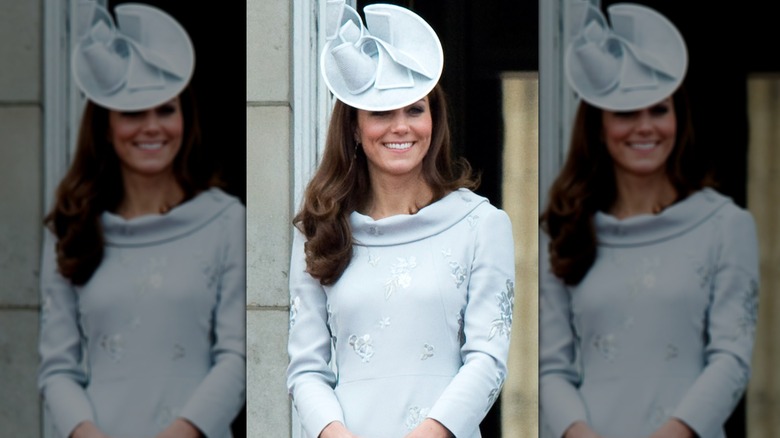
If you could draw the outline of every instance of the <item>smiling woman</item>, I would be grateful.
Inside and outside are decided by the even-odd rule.
[[[58,187],[54,205],[44,221],[47,228],[41,271],[41,313],[39,387],[59,436],[76,438],[118,436],[171,437],[231,437],[230,423],[243,405],[245,372],[245,212],[239,200],[217,189],[213,171],[203,164],[198,115],[189,86],[194,60],[193,47],[186,32],[173,18],[156,8],[140,4],[124,4],[116,8],[117,26],[108,11],[94,3],[82,3],[78,22],[86,24],[74,52],[72,68],[78,87],[89,98],[82,117],[76,153],[72,165]]]
[[[295,226],[290,273],[290,318],[288,387],[301,420],[303,437],[440,437],[479,438],[479,424],[498,397],[507,373],[506,367],[514,299],[514,258],[511,225],[506,214],[469,189],[476,187],[467,162],[452,159],[445,96],[438,82],[444,58],[437,35],[420,17],[406,9],[386,4],[365,7],[367,28],[355,11],[337,0],[329,2],[327,34],[331,37],[322,54],[323,77],[337,99],[333,111],[322,161],[305,191],[303,205],[293,221]]]
[[[568,156],[562,170],[551,187],[548,205],[541,216],[540,269],[540,402],[545,435],[556,438],[616,436],[683,437],[724,437],[723,424],[747,385],[757,313],[758,283],[757,242],[753,218],[728,198],[711,189],[695,155],[688,103],[682,84],[687,64],[687,47],[675,27],[655,10],[635,4],[613,4],[609,9],[611,27],[601,12],[586,1],[571,2],[574,34],[566,56],[566,78],[582,99],[575,119]]]

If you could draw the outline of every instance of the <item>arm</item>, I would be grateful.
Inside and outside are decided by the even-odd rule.
[[[475,429],[496,399],[506,376],[506,362],[508,354],[511,325],[511,315],[514,299],[514,248],[511,225],[508,216],[500,209],[480,213],[480,218],[475,230],[476,247],[469,280],[467,302],[463,319],[464,325],[465,343],[461,346],[462,366],[431,409],[428,416],[442,425],[455,436],[463,436]]]
[[[305,272],[306,267],[304,249],[305,238],[299,230],[295,229],[290,268],[290,327],[288,345],[290,363],[287,372],[287,385],[303,426],[311,436],[319,436],[325,427],[334,422],[344,423],[343,412],[333,390],[336,383],[336,376],[330,366],[331,354],[331,335],[327,323],[327,296],[320,283]]]
[[[579,431],[583,431],[588,421],[585,406],[579,392],[580,377],[576,363],[575,335],[571,323],[571,314],[569,293],[563,282],[551,272],[548,246],[549,238],[541,232],[539,250],[539,277],[540,305],[539,309],[540,327],[539,379],[540,397],[540,410],[543,418],[556,438],[572,432],[575,437]]]
[[[42,257],[40,282],[42,306],[39,346],[39,352],[41,361],[38,372],[38,387],[50,412],[53,423],[61,436],[71,436],[79,425],[88,424],[95,428],[93,408],[84,388],[89,379],[82,358],[81,331],[79,324],[78,297],[70,282],[59,274],[57,270],[55,244],[56,238],[47,228],[44,232],[44,245]]]
[[[208,374],[195,390],[181,410],[180,416],[196,427],[206,437],[217,436],[225,430],[238,413],[244,403],[245,397],[245,316],[246,255],[245,240],[245,209],[238,203],[223,214],[229,215],[219,225],[223,227],[222,270],[218,287],[218,298],[213,313],[213,330],[214,342],[211,348],[213,364]]]
[[[678,405],[673,415],[695,431],[698,436],[712,436],[716,435],[740,398],[748,382],[757,315],[758,293],[758,256],[755,226],[750,214],[742,210],[724,212],[720,220],[721,228],[716,230],[716,238],[722,239],[718,252],[707,315],[706,335],[708,340],[705,350],[705,368]]]

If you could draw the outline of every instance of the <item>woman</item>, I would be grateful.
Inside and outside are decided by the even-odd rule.
[[[683,40],[671,23],[655,11],[638,5],[618,4],[609,8],[612,30],[597,10],[578,10],[583,20],[566,55],[568,80],[583,100],[576,116],[568,159],[551,189],[549,203],[540,220],[544,231],[539,259],[548,266],[540,275],[540,395],[542,418],[548,433],[553,437],[642,436],[665,437],[722,437],[724,424],[747,385],[756,319],[758,268],[755,229],[751,215],[709,187],[692,149],[692,133],[685,94],[680,87],[688,60]],[[619,44],[601,52],[603,40]],[[652,40],[641,35],[665,36]]]
[[[306,190],[302,208],[294,219],[295,231],[290,274],[291,298],[288,385],[306,437],[479,437],[479,423],[497,397],[506,374],[506,361],[512,317],[514,266],[511,227],[507,215],[467,189],[474,185],[468,165],[456,166],[451,159],[445,100],[438,83],[443,60],[438,39],[425,21],[404,8],[386,5],[366,6],[366,30],[356,12],[342,3],[328,14],[339,19],[329,27],[337,37],[324,48],[322,65],[327,84],[337,98],[321,164]],[[379,56],[378,71],[365,73],[356,54]],[[387,74],[413,79],[413,83],[382,89],[377,84],[391,83]],[[415,68],[409,73],[399,64],[388,65],[390,54]],[[369,84],[349,83],[354,78],[368,78]]]
[[[245,373],[244,293],[245,287],[245,213],[240,201],[214,187],[213,173],[205,170],[200,155],[198,119],[188,86],[193,66],[193,49],[184,29],[163,11],[145,5],[125,4],[115,9],[120,28],[116,29],[107,11],[96,6],[83,12],[91,26],[74,51],[73,74],[89,100],[83,114],[75,159],[56,192],[55,205],[45,219],[47,232],[41,271],[42,308],[39,387],[58,434],[65,437],[231,437],[230,424],[243,404]],[[124,30],[122,23],[134,24]]]

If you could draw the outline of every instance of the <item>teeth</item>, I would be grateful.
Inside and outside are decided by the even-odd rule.
[[[140,143],[139,142],[138,147],[143,150],[157,150],[161,148],[162,148],[162,144],[163,143],[160,142],[156,143]]]
[[[391,149],[400,150],[407,149],[411,147],[412,146],[412,142],[406,142],[404,143],[386,143],[385,146]]]
[[[655,143],[633,143],[629,145],[631,148],[641,150],[647,150],[651,149],[655,147]]]

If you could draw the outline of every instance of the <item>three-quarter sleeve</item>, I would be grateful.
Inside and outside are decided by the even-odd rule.
[[[463,319],[465,341],[460,350],[463,364],[431,409],[428,416],[440,422],[456,436],[465,436],[475,430],[497,398],[507,374],[506,364],[509,348],[514,298],[515,264],[514,259],[514,247],[511,224],[505,212],[491,207],[490,211],[481,212],[475,238],[475,250],[468,284],[467,301]]]
[[[40,286],[42,307],[39,344],[40,364],[38,372],[38,385],[55,427],[62,436],[69,436],[78,424],[84,421],[94,421],[94,410],[85,390],[88,379],[88,374],[83,360],[82,335],[79,324],[78,295],[71,283],[59,274],[56,261],[56,238],[49,230],[45,230],[40,279]]]
[[[246,309],[245,300],[246,270],[245,209],[241,204],[236,203],[225,212],[221,223],[224,246],[220,247],[221,273],[219,278],[217,302],[212,315],[213,325],[212,329],[213,343],[211,348],[212,366],[208,373],[181,409],[180,416],[188,420],[198,427],[207,437],[218,436],[226,430],[245,402],[246,363],[245,358]]]
[[[539,288],[540,292],[539,309],[540,331],[539,368],[540,409],[544,422],[555,437],[561,437],[574,422],[581,421],[587,422],[587,410],[578,390],[580,383],[580,374],[578,370],[576,354],[576,342],[572,322],[570,295],[568,290],[561,280],[552,273],[549,258],[548,237],[541,232],[539,248]]]
[[[334,391],[336,376],[330,365],[331,357],[331,335],[327,322],[327,301],[325,292],[319,281],[310,276],[306,271],[304,247],[305,237],[295,228],[290,267],[290,311],[288,352],[290,360],[287,372],[287,386],[302,424],[309,436],[317,437],[323,428],[333,421],[345,422],[342,409]]]
[[[673,412],[673,416],[683,421],[700,436],[715,436],[735,407],[746,387],[750,373],[750,366],[757,316],[759,276],[758,267],[758,248],[754,221],[749,213],[740,209],[734,209],[723,213],[715,236],[722,240],[717,248],[717,259],[707,312],[705,363],[704,369]]]

